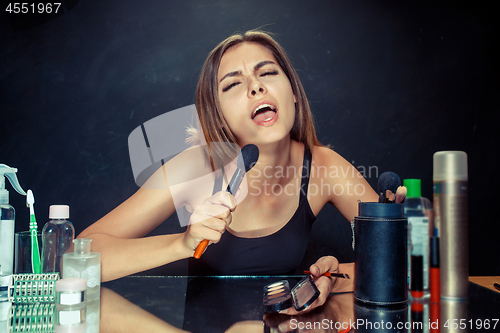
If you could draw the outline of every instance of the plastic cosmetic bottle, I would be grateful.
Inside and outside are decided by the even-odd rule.
[[[69,216],[69,206],[65,205],[51,205],[49,208],[49,215],[50,221],[45,224],[42,231],[42,241],[43,245],[42,250],[42,272],[46,273],[53,272],[57,272],[62,273],[62,257],[67,252],[73,252],[74,228],[71,222],[68,220]]]
[[[16,176],[17,168],[12,168],[4,164],[0,164],[0,301],[7,300],[7,291],[10,277],[13,273],[14,247],[15,217],[15,208],[9,204],[9,193],[5,187],[5,176],[10,181],[14,189],[19,193],[26,196],[26,194],[19,184]]]
[[[410,256],[409,263],[411,266],[408,272],[411,272],[410,281],[410,288],[414,297],[422,297],[424,292],[429,292],[429,238],[432,234],[433,227],[432,222],[432,204],[430,200],[421,196],[421,179],[404,179],[403,184],[407,189],[407,193],[404,205],[404,209],[405,215],[408,219],[409,239],[409,250],[408,252]],[[414,267],[416,265],[422,267]]]
[[[100,253],[94,252],[90,252],[90,247],[91,239],[76,239],[73,241],[74,245],[74,253],[70,252],[63,255],[63,278],[68,278],[73,277],[82,278],[87,281],[87,300],[95,299],[100,297],[100,281],[101,273],[100,271],[101,257]]]

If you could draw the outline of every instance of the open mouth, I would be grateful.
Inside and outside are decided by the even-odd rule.
[[[257,107],[254,111],[252,115],[252,119],[256,122],[264,122],[269,121],[275,117],[276,113],[276,108],[273,106],[269,104],[262,104]]]

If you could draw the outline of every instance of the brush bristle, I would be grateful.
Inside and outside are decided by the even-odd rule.
[[[259,150],[257,146],[253,144],[246,144],[241,150],[241,152],[243,159],[245,170],[247,172],[257,163],[259,156]]]
[[[399,186],[396,192],[396,196],[395,199],[396,203],[403,203],[406,197],[407,192],[407,188],[404,186]]]
[[[391,192],[395,193],[397,189],[401,184],[401,181],[399,177],[396,173],[389,171],[385,171],[387,172],[382,173],[379,178],[378,181],[378,189],[379,193],[385,193],[386,190],[390,190]]]
[[[191,146],[193,146],[200,145],[202,141],[201,135],[197,129],[193,127],[187,127],[186,130],[186,134],[187,136],[185,140],[187,141],[185,142]]]

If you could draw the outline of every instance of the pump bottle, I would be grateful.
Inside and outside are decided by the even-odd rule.
[[[17,169],[8,166],[4,164],[0,164],[0,301],[7,299],[7,290],[10,277],[13,273],[14,245],[15,219],[15,209],[9,203],[9,193],[5,187],[5,176],[9,180],[15,190],[22,195],[26,195],[25,191],[21,188],[16,175]]]
[[[71,222],[68,220],[69,216],[69,206],[65,205],[51,205],[49,208],[49,215],[50,221],[46,223],[42,231],[42,240],[43,244],[42,251],[42,270],[44,273],[57,272],[62,273],[62,257],[67,252],[73,252],[74,228]]]

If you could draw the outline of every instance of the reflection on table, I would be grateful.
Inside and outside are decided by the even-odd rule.
[[[10,306],[8,324],[0,328],[0,333],[21,331],[40,332],[59,332],[62,328],[66,332],[281,332],[480,332],[494,332],[500,330],[500,294],[475,284],[470,283],[470,298],[466,301],[442,301],[431,305],[429,298],[410,300],[406,306],[393,308],[368,306],[354,302],[353,293],[331,294],[323,306],[300,316],[290,316],[278,314],[265,314],[262,302],[264,286],[286,278],[292,286],[300,280],[300,276],[230,276],[226,277],[128,277],[102,284],[100,301],[87,304],[85,308],[63,312],[52,304]],[[37,320],[25,320],[28,315],[38,315]],[[60,326],[63,318],[66,327]]]
[[[151,332],[153,324],[155,332],[270,332],[339,332],[349,330],[359,332],[448,332],[484,332],[485,328],[500,330],[500,311],[500,294],[471,283],[469,300],[460,302],[454,301],[442,301],[437,304],[431,304],[428,298],[409,301],[407,306],[398,308],[376,307],[355,303],[352,293],[331,294],[323,306],[301,316],[289,316],[277,314],[264,314],[262,300],[264,286],[287,278],[292,286],[300,280],[301,276],[247,276],[245,277],[130,277],[103,284],[110,290],[103,292],[101,308],[101,331],[105,333],[106,324],[121,320],[124,327],[123,333],[133,326],[136,332]],[[104,302],[106,295],[113,295],[114,304]],[[106,315],[106,308],[116,316],[111,320]],[[129,311],[115,311],[120,307],[125,307]]]

